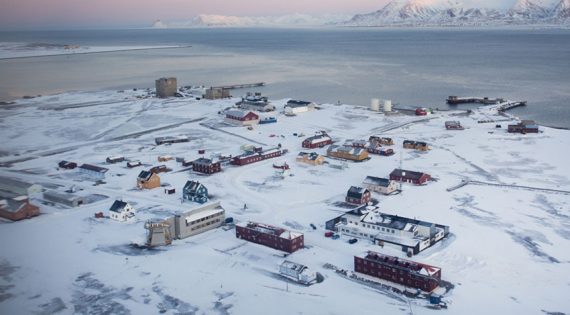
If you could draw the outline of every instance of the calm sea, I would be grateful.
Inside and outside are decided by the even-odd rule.
[[[74,90],[92,90],[152,87],[156,78],[163,76],[176,76],[182,85],[216,85],[266,81],[267,86],[259,90],[274,99],[287,97],[325,102],[338,102],[368,106],[371,98],[389,99],[403,107],[417,106],[447,108],[444,101],[448,95],[501,97],[528,101],[528,107],[512,110],[513,114],[536,120],[545,125],[570,127],[570,31],[543,29],[394,29],[372,28],[266,29],[217,28],[211,29],[10,32],[0,32],[0,42],[15,42],[82,45],[87,46],[193,45],[189,48],[138,51],[0,60],[0,100],[6,100],[24,96]],[[239,95],[247,91],[237,89],[233,95]]]

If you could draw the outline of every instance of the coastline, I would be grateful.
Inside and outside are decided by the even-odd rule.
[[[0,60],[7,60],[24,59],[46,57],[63,56],[76,55],[99,54],[117,52],[135,51],[148,50],[171,49],[188,48],[193,47],[190,45],[177,45],[173,46],[150,46],[136,47],[128,48],[128,46],[115,48],[109,47],[87,47],[90,49],[99,49],[101,50],[85,51],[72,51],[68,52],[64,51],[56,53],[49,53],[34,55],[22,56],[18,56],[2,57],[0,51]]]

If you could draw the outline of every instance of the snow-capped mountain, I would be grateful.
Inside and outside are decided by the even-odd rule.
[[[534,2],[530,0],[517,0],[517,1],[506,14],[510,17],[522,19],[532,19],[530,20],[539,19],[543,19],[549,17],[551,10],[544,6]]]
[[[552,14],[555,19],[570,20],[570,0],[561,0],[554,8],[552,12]]]
[[[258,16],[254,17],[242,16],[209,15],[201,14],[187,21],[178,21],[166,23],[162,22],[153,24],[153,28],[162,28],[166,27],[173,28],[200,27],[242,27],[265,26],[313,26],[333,24],[345,21],[351,17],[347,15],[331,15],[333,14],[315,16],[304,14],[295,14],[280,16]]]
[[[478,7],[471,3],[467,3],[460,0],[393,0],[380,10],[366,14],[359,14],[341,24],[352,26],[369,26],[402,25],[410,26],[419,25],[495,25],[518,24],[552,24],[565,23],[570,15],[570,0],[561,0],[557,3],[548,3],[538,0],[517,0],[509,8],[490,7]]]

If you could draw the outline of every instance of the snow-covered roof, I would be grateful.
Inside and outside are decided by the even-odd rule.
[[[391,173],[390,175],[393,176],[409,178],[414,179],[418,179],[422,177],[425,173],[413,171],[398,169],[394,169]]]
[[[297,263],[286,260],[280,264],[281,268],[286,268],[296,272],[298,274],[302,273],[304,270],[308,268],[307,266]]]
[[[386,255],[371,251],[369,251],[363,258],[367,260],[397,268],[401,268],[413,273],[423,276],[432,276],[441,270],[441,268],[400,258],[398,257]]]
[[[185,221],[187,224],[193,221],[202,219],[203,218],[216,214],[221,213],[225,211],[223,208],[219,207],[218,208],[208,209],[204,210],[198,209],[189,213],[188,214],[185,218]]]
[[[105,173],[109,170],[106,168],[105,168],[89,164],[83,164],[78,168],[101,173]]]
[[[363,182],[363,184],[375,185],[377,186],[388,187],[390,184],[390,180],[386,178],[382,178],[370,176],[367,176]]]

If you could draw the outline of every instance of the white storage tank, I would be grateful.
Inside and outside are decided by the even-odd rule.
[[[372,100],[371,98],[371,102],[370,109],[373,111],[379,111],[380,109],[380,99],[374,98]]]
[[[391,112],[392,110],[392,104],[391,100],[385,100],[384,103],[384,112]]]

